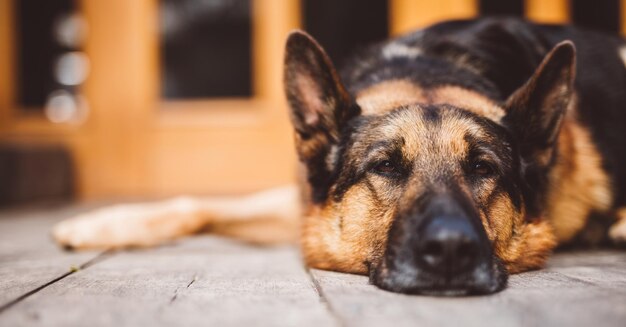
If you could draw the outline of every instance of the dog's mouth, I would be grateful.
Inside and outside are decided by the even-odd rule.
[[[380,288],[392,292],[408,294],[451,297],[456,296],[484,295],[499,292],[506,287],[508,276],[506,270],[498,258],[494,258],[488,262],[478,265],[473,269],[464,273],[452,275],[444,273],[437,273],[424,270],[410,262],[399,262],[385,258],[378,265],[373,265],[370,271],[370,282]]]

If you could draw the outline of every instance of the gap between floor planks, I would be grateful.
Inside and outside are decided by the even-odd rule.
[[[57,325],[84,323],[91,320],[101,325],[113,318],[125,326],[152,320],[157,324],[177,320],[181,316],[191,316],[205,324],[210,319],[228,324],[250,321],[256,324],[275,325],[283,321],[308,322],[304,325],[341,325],[324,304],[324,300],[315,290],[313,281],[303,266],[297,250],[293,247],[269,249],[252,247],[230,240],[217,237],[198,237],[154,249],[101,254],[96,260],[85,260],[79,268],[67,270],[67,261],[54,263],[55,269],[65,266],[65,271],[51,276],[27,280],[32,286],[5,304],[5,309],[0,316],[0,325],[7,324],[13,326],[41,323],[40,317],[45,317],[45,324],[55,325],[54,317]],[[43,257],[74,258],[75,253],[60,252],[47,236],[53,222],[73,213],[54,214],[54,219],[40,219],[51,214],[40,212],[28,217],[19,217],[11,221],[4,220],[0,233],[14,239],[13,244],[0,243],[0,263],[29,267]],[[211,294],[216,292],[230,299],[213,303],[232,313],[232,304],[244,313],[248,310],[249,318],[233,314],[209,318],[202,316],[206,313],[202,309],[194,310],[203,303],[212,303]],[[264,298],[267,303],[256,316],[249,313],[249,308],[254,301],[239,298],[241,291],[236,283],[242,270],[246,276],[242,279],[245,293],[258,298]],[[116,307],[115,301],[107,305],[99,305],[100,310],[112,312],[114,316],[99,316],[90,311],[95,303],[107,300],[112,294],[129,305]],[[126,310],[137,301],[144,303],[156,317],[145,317],[146,321],[136,321],[136,314]],[[154,284],[142,284],[143,280],[150,277],[150,269],[157,271],[179,263],[183,259],[182,269],[153,275]],[[187,280],[176,277],[187,267],[199,265],[208,269],[199,269],[200,273],[210,274],[199,280],[198,273],[192,273]],[[161,308],[142,298],[143,294],[151,292],[165,296],[169,292]],[[135,269],[145,266],[149,268],[135,276],[119,275],[133,265]],[[210,264],[229,266],[231,271],[224,274]],[[277,268],[264,273],[263,262]],[[275,304],[282,306],[280,311],[285,318],[277,314]],[[118,296],[120,291],[128,290],[128,296]],[[165,311],[169,311],[160,321],[156,318]],[[207,252],[214,260],[204,258]],[[73,313],[73,319],[62,320]],[[112,278],[116,283],[105,283]],[[93,285],[101,287],[94,292]],[[175,310],[164,310],[169,306]],[[205,260],[207,264],[196,262]],[[201,284],[196,291],[197,282]]]
[[[0,303],[0,314],[9,309],[20,302],[25,300],[29,297],[56,283],[73,274],[86,269],[93,265],[94,265],[112,255],[113,255],[113,251],[108,250],[102,252],[95,257],[83,263],[77,267],[72,267],[65,273],[43,284],[32,289],[5,303]]]

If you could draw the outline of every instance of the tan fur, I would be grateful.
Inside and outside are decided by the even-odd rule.
[[[568,118],[564,121],[559,139],[559,155],[550,176],[550,185],[547,197],[547,217],[554,227],[555,233],[559,242],[565,242],[571,240],[584,226],[590,213],[596,211],[601,213],[609,210],[612,202],[612,195],[610,181],[603,169],[600,154],[592,142],[589,132],[572,118]]]
[[[424,103],[427,101],[423,90],[419,87],[407,80],[401,79],[399,80],[391,80],[382,82],[368,88],[360,92],[356,96],[356,101],[361,108],[362,114],[367,115],[383,113],[396,108],[406,105],[419,102]]]
[[[302,245],[305,260],[309,266],[325,269],[354,273],[366,274],[368,268],[365,263],[375,257],[381,255],[386,243],[386,233],[391,223],[394,212],[388,207],[379,207],[370,192],[362,184],[352,188],[345,196],[345,200],[314,211],[304,218]]]
[[[551,225],[546,221],[538,221],[529,223],[525,223],[525,212],[516,212],[510,200],[502,195],[489,209],[490,222],[486,227],[489,237],[493,243],[495,253],[503,262],[510,273],[515,273],[542,267],[553,249],[557,245]]]
[[[446,86],[429,89],[424,89],[406,80],[401,79],[385,81],[374,85],[358,93],[356,97],[357,102],[361,108],[364,115],[379,114],[387,112],[393,109],[411,104],[418,103],[433,105],[439,105],[446,104],[462,108],[495,121],[499,121],[504,115],[504,110],[490,99],[479,93],[456,86]]]
[[[494,121],[499,121],[504,116],[505,112],[504,110],[490,99],[479,93],[456,86],[445,86],[437,88],[432,91],[432,97],[430,101],[431,104],[447,104],[462,108],[479,115],[490,119]]]
[[[526,224],[521,227],[520,233],[520,237],[512,239],[507,252],[509,257],[504,260],[508,272],[513,274],[530,270],[542,268],[557,243],[552,230],[550,223],[546,221],[539,221]]]
[[[501,223],[501,227],[491,228],[491,235],[495,234],[494,245],[496,253],[505,263],[509,272],[514,273],[542,267],[556,244],[569,241],[583,228],[592,212],[606,213],[610,207],[612,199],[611,186],[608,177],[602,168],[601,157],[592,142],[589,132],[569,116],[563,124],[558,143],[559,155],[550,176],[550,185],[547,197],[546,217],[529,217],[535,221],[525,225],[518,223],[523,228],[515,230],[517,235],[510,235],[510,225]],[[515,215],[512,210],[505,205],[498,209],[500,213],[493,216],[510,217],[521,222],[523,215]]]

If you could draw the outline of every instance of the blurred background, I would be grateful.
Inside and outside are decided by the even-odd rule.
[[[306,29],[323,44],[338,65],[357,47],[445,19],[474,17],[480,15],[514,15],[545,23],[572,23],[591,28],[617,33],[626,31],[626,0],[244,0],[0,0],[0,207],[44,201],[159,197],[180,194],[236,194],[295,181],[297,167],[281,82],[283,47],[287,33],[294,28]]]

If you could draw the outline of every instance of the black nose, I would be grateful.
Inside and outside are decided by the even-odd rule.
[[[475,229],[466,217],[454,215],[447,215],[432,218],[421,232],[416,250],[416,257],[418,265],[425,270],[451,277],[473,270],[479,262],[479,237]]]

